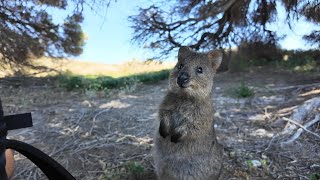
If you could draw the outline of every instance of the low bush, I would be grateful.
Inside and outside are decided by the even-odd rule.
[[[61,74],[58,77],[60,85],[70,91],[78,89],[93,90],[97,91],[109,89],[128,89],[133,86],[135,86],[139,83],[154,83],[168,78],[170,70],[161,70],[161,71],[145,73],[141,74],[132,75],[123,77],[115,78],[108,76],[100,76],[96,77],[90,76],[84,76],[74,75],[68,72]]]

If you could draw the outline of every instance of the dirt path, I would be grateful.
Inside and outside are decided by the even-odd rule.
[[[30,86],[12,87],[7,84],[0,85],[0,92],[6,114],[26,112],[32,112],[34,121],[34,127],[17,131],[10,131],[9,137],[29,143],[50,155],[69,170],[78,179],[154,179],[151,154],[152,140],[157,114],[157,108],[166,91],[167,85],[166,80],[156,84],[139,86],[135,92],[123,94],[113,98],[107,98],[98,93],[66,92],[47,83]],[[225,169],[222,175],[222,179],[280,179],[287,178],[308,179],[311,175],[320,171],[320,140],[305,134],[290,146],[282,147],[272,138],[283,129],[284,124],[279,124],[275,127],[270,126],[284,113],[289,116],[294,105],[298,105],[305,100],[320,94],[316,93],[304,96],[298,96],[307,92],[318,92],[317,89],[299,88],[284,88],[294,85],[320,83],[319,75],[293,75],[292,73],[276,72],[269,70],[263,72],[259,70],[245,74],[221,74],[217,75],[213,100],[216,108],[216,128],[219,140],[225,146]],[[21,155],[16,155],[17,166],[15,179],[45,179],[40,170],[36,168]],[[239,85],[242,80],[255,89],[255,97],[241,99],[233,98],[227,90]],[[319,125],[311,130],[319,134]]]

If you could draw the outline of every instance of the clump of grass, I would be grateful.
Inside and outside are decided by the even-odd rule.
[[[250,97],[254,95],[254,90],[246,85],[244,82],[240,82],[242,83],[236,87],[231,88],[227,90],[227,94],[232,97],[237,98],[245,98]]]
[[[313,173],[310,177],[310,180],[319,180],[320,178],[320,173],[315,173],[314,175]]]
[[[243,82],[240,84],[241,85],[237,87],[235,91],[237,97],[239,98],[243,98],[250,97],[254,95],[254,91],[250,88]]]
[[[126,166],[126,168],[128,171],[130,175],[133,179],[145,179],[144,175],[145,169],[143,165],[139,162],[135,161],[129,161]]]
[[[161,71],[145,73],[116,78],[108,76],[89,76],[73,75],[72,73],[68,72],[59,75],[58,78],[61,85],[63,87],[70,91],[73,90],[82,89],[92,91],[105,91],[109,89],[131,90],[135,88],[139,83],[154,83],[168,78],[170,70],[161,70]]]
[[[252,160],[247,160],[246,163],[250,169],[251,168],[254,166],[254,165]]]
[[[127,163],[127,167],[128,171],[134,174],[142,174],[144,171],[144,166],[140,163],[136,161],[131,161]]]
[[[120,175],[116,173],[109,173],[111,174],[107,174],[102,177],[101,177],[98,179],[105,180],[119,180],[120,179]]]

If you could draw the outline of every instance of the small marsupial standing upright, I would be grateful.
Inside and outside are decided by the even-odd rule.
[[[207,53],[199,53],[194,51],[187,47],[180,47],[178,55],[178,61],[170,75],[168,91],[161,104],[159,110],[159,128],[156,133],[154,140],[155,144],[154,151],[154,160],[158,179],[163,180],[179,179],[184,180],[213,180],[219,178],[222,167],[223,153],[223,149],[222,145],[218,143],[215,132],[213,123],[214,117],[214,112],[212,100],[213,79],[217,69],[221,63],[222,59],[222,53],[217,50],[211,51]]]

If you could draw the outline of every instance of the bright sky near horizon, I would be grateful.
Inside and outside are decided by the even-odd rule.
[[[128,20],[128,16],[138,14],[138,8],[142,6],[147,6],[151,3],[150,0],[138,0],[126,1],[120,0],[115,3],[112,3],[108,9],[98,12],[93,11],[88,8],[84,9],[84,15],[85,19],[82,25],[84,31],[88,38],[85,45],[83,54],[73,59],[92,62],[97,62],[111,64],[115,64],[120,63],[134,59],[145,60],[155,55],[152,51],[131,43],[131,39],[133,30],[130,27],[130,23]],[[287,34],[287,37],[280,42],[281,47],[287,49],[307,49],[311,47],[302,40],[302,36],[307,33],[316,28],[312,23],[307,23],[302,20],[293,24],[293,30],[290,30],[287,24],[283,23],[285,19],[284,9],[279,9],[279,16],[278,23],[274,24],[270,28],[283,34]]]

